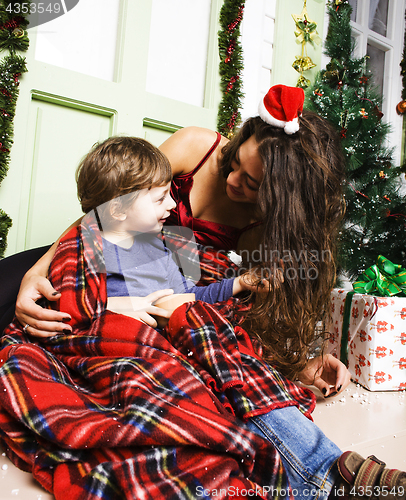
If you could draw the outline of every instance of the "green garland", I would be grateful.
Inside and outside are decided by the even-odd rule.
[[[225,0],[220,12],[220,16],[219,20],[221,29],[218,34],[219,52],[220,60],[219,69],[221,80],[220,88],[223,94],[218,113],[217,130],[223,135],[227,137],[231,137],[241,120],[240,107],[241,109],[241,101],[244,95],[242,91],[241,73],[243,66],[242,48],[239,40],[240,36],[240,27],[243,15],[245,0]]]
[[[10,150],[13,143],[13,123],[18,95],[19,77],[27,70],[24,58],[16,54],[17,51],[27,51],[29,44],[27,33],[28,19],[23,15],[14,15],[13,11],[21,11],[15,5],[29,2],[22,0],[0,2],[0,50],[9,52],[0,62],[0,184],[8,172],[10,157]],[[0,259],[4,256],[8,231],[12,224],[10,217],[0,208]]]

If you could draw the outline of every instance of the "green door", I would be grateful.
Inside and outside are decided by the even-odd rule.
[[[28,72],[22,77],[15,121],[15,134],[9,173],[0,187],[0,206],[14,221],[9,233],[7,255],[26,249],[52,243],[62,231],[82,214],[77,198],[74,174],[78,163],[94,143],[114,134],[142,136],[158,146],[171,132],[191,124],[215,129],[218,104],[220,99],[218,74],[217,21],[222,0],[103,0],[80,0],[79,4],[67,14],[47,24],[29,30],[30,48],[26,55]]]

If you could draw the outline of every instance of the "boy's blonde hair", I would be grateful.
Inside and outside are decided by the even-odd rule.
[[[134,193],[134,197],[127,197],[129,202],[136,197],[140,190],[164,185],[171,181],[172,173],[169,161],[160,150],[145,140],[133,137],[111,137],[103,142],[96,144],[80,163],[76,172],[76,177],[78,197],[82,207],[83,212],[87,213],[101,205],[109,201],[127,194]]]

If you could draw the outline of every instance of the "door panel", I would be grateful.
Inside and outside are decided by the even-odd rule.
[[[33,159],[31,172],[30,193],[28,208],[27,232],[25,236],[25,246],[30,248],[42,245],[44,241],[52,242],[75,220],[82,215],[76,192],[75,170],[81,159],[87,152],[93,144],[108,137],[112,127],[112,117],[106,116],[104,112],[98,113],[94,108],[90,110],[78,109],[66,105],[64,101],[59,102],[55,96],[54,102],[49,102],[33,99],[31,105],[32,125],[34,129],[34,140],[32,144],[32,151],[27,154]],[[24,234],[24,226],[23,222],[17,228]],[[82,123],[80,127],[75,126],[78,122]],[[22,233],[19,238],[24,238]]]
[[[74,173],[79,161],[95,142],[116,134],[123,134],[145,137],[157,146],[179,127],[194,125],[215,129],[221,94],[219,88],[217,39],[219,12],[222,0],[201,0],[209,10],[206,26],[207,49],[195,55],[205,60],[203,100],[199,106],[147,91],[147,72],[151,21],[154,14],[153,4],[163,0],[82,0],[79,5],[69,13],[43,26],[29,30],[30,47],[26,55],[28,72],[21,77],[20,91],[14,124],[15,130],[9,173],[0,187],[0,206],[14,221],[9,233],[7,255],[29,248],[52,243],[66,227],[80,215],[76,192]],[[99,44],[93,40],[100,31],[98,18],[87,15],[88,23],[84,23],[80,9],[90,12],[95,8],[109,8],[115,6],[114,15],[107,14],[103,26],[110,45],[104,49],[109,60],[107,72],[102,68],[94,68],[95,60],[99,66],[108,63],[100,55]],[[65,45],[70,45],[78,60],[62,61]],[[181,0],[165,0],[165,4],[171,4],[178,17],[183,13],[175,8]],[[169,82],[162,70],[159,85],[168,86]],[[190,32],[189,19],[184,18],[185,32]],[[169,42],[163,37],[159,42],[163,46]],[[175,29],[183,29],[181,21]],[[40,34],[40,28],[47,33]]]
[[[150,142],[154,144],[159,145],[163,143],[173,133],[181,127],[172,124],[146,118],[143,122],[143,137]]]

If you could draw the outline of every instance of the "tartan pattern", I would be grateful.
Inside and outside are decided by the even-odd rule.
[[[210,246],[204,246],[193,241],[191,234],[191,229],[186,227],[165,225],[163,229],[163,235],[165,243],[170,250],[177,254],[176,261],[181,264],[188,262],[186,269],[182,269],[186,278],[197,282],[197,285],[206,285],[227,278],[233,277],[238,275],[238,267],[227,257],[227,253]],[[200,279],[196,280],[196,275],[200,275]],[[186,270],[191,270],[190,275]],[[199,272],[196,274],[196,266]]]
[[[9,458],[20,468],[30,472],[57,499],[84,500],[109,499],[166,499],[227,498],[231,490],[234,498],[245,498],[234,493],[239,490],[255,490],[257,498],[283,497],[288,481],[278,454],[271,444],[247,430],[239,419],[274,407],[296,404],[307,414],[314,408],[314,398],[310,391],[300,389],[265,366],[254,353],[249,336],[238,326],[231,323],[238,300],[213,306],[199,302],[185,305],[174,313],[163,334],[136,320],[106,310],[106,278],[88,259],[100,259],[98,244],[84,251],[80,230],[74,229],[61,241],[50,270],[51,282],[63,294],[57,307],[72,315],[73,334],[41,339],[35,345],[24,335],[18,322],[12,323],[1,340],[0,365],[0,441]]]

